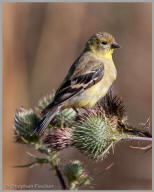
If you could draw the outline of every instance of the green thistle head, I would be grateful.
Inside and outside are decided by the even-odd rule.
[[[64,169],[64,173],[68,180],[69,186],[70,184],[70,189],[78,189],[79,186],[85,186],[89,184],[90,184],[90,179],[83,168],[81,162],[77,160],[76,160],[74,161],[73,161],[67,164],[65,168]]]
[[[78,123],[75,126],[72,136],[72,144],[81,151],[89,155],[95,159],[101,158],[106,154],[108,153],[110,148],[124,136],[123,134],[119,132],[115,125],[117,121],[117,119],[109,120],[106,116],[101,113],[97,113],[99,114],[92,114],[87,117],[83,119]],[[115,124],[114,125],[114,126],[111,125]]]
[[[35,142],[39,139],[38,138],[37,136],[33,136],[31,135],[34,130],[35,130],[38,125],[40,121],[40,120],[36,115],[32,109],[27,110],[22,107],[20,107],[20,108],[16,113],[14,119],[15,133],[17,141],[31,142]]]
[[[83,173],[83,169],[81,164],[80,161],[76,160],[76,161],[71,162],[66,166],[64,170],[64,174],[66,175],[70,182],[72,182],[78,180],[79,178]]]

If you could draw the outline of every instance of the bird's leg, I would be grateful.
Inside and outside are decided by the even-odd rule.
[[[78,117],[81,118],[83,117],[81,113],[74,107],[71,108],[76,112]]]
[[[85,109],[87,113],[96,114],[96,110],[88,108],[89,107],[83,107],[84,111]]]
[[[62,110],[61,115],[61,128],[65,127],[64,126],[64,115]]]

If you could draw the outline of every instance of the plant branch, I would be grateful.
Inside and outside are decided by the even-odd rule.
[[[152,138],[146,137],[134,137],[136,136],[133,137],[127,138],[131,140],[146,141],[151,141],[152,143]]]
[[[56,171],[56,174],[63,189],[66,190],[67,188],[67,187],[64,180],[63,176],[58,166],[59,165],[55,165],[53,159],[51,163],[52,168]],[[38,148],[37,150],[41,152],[47,154],[45,155],[50,156],[53,154],[50,154],[50,153],[46,147],[44,146],[43,145],[43,149]]]
[[[144,141],[148,141],[152,142],[152,138],[146,137],[132,136],[133,137],[123,138],[121,139],[124,140],[133,140]]]
[[[143,130],[143,131],[135,127],[128,125],[128,124],[124,126],[124,125],[121,124],[121,126],[128,130],[130,132],[137,134],[139,134],[145,137],[152,138],[152,134],[147,131]]]
[[[66,190],[67,188],[67,187],[65,183],[64,179],[60,170],[57,165],[53,165],[55,169],[57,176],[58,177],[60,182],[63,189]]]

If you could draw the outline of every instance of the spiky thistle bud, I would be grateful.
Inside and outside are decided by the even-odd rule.
[[[64,170],[64,174],[66,175],[70,182],[72,182],[79,179],[79,178],[83,173],[84,172],[80,161],[76,160],[74,161],[73,161],[68,164],[67,165]]]
[[[27,110],[22,107],[20,107],[20,109],[15,113],[14,122],[15,130],[15,134],[17,141],[21,141],[25,140],[27,142],[36,142],[38,139],[38,137],[34,136],[31,135],[34,130],[35,130],[38,125],[40,121],[40,120],[36,115],[32,109]]]
[[[95,159],[101,158],[106,154],[108,153],[110,148],[117,142],[122,138],[127,137],[127,135],[117,129],[117,119],[110,119],[106,117],[103,113],[97,113],[95,114],[91,114],[87,117],[84,118],[76,124],[74,130],[72,134],[72,144],[81,151],[94,158]]]
[[[47,147],[53,150],[57,150],[55,151],[61,150],[65,148],[71,144],[71,129],[67,128],[55,128],[51,130],[49,134],[44,137],[43,142],[46,146]]]
[[[122,100],[123,99],[116,95],[113,95],[112,90],[110,90],[102,100],[101,99],[97,106],[98,108],[101,107],[104,111],[107,117],[117,117],[119,121],[120,120],[126,121],[127,120],[126,111],[124,104]]]
[[[81,162],[77,160],[73,161],[66,165],[64,169],[64,173],[68,180],[68,182],[71,190],[72,189],[78,189],[79,185],[80,186],[88,185],[90,183],[90,179],[83,168]]]

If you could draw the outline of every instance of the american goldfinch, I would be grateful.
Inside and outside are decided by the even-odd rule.
[[[48,125],[55,115],[65,108],[72,108],[93,107],[99,100],[105,96],[113,82],[116,80],[117,72],[112,58],[113,50],[120,47],[118,43],[116,42],[114,37],[110,34],[105,32],[98,32],[91,37],[87,42],[83,51],[79,57],[75,61],[70,68],[64,80],[61,85],[56,92],[53,101],[42,111],[43,117],[39,125],[33,133],[38,135],[42,133]]]

